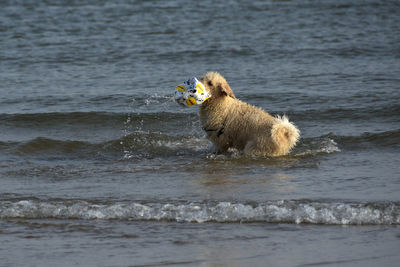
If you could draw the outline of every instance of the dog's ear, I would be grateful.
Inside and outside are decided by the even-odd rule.
[[[219,85],[218,86],[218,90],[220,91],[221,95],[230,96],[232,98],[236,98],[232,90],[228,84],[227,83],[223,83]]]

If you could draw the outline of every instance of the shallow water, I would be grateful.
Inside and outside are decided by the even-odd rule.
[[[4,1],[0,3],[0,229],[0,266],[156,266],[161,265],[282,266],[397,266],[400,241],[400,127],[400,78],[400,4],[396,1],[266,1],[262,2],[212,1],[195,2],[163,1]],[[263,108],[272,114],[286,114],[301,130],[302,140],[288,156],[274,158],[246,157],[236,150],[224,155],[215,155],[199,123],[198,108],[183,108],[172,101],[175,86],[191,76],[200,76],[210,70],[222,72],[239,99]]]

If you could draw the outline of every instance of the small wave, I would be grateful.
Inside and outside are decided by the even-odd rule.
[[[210,143],[204,137],[192,135],[184,136],[171,136],[158,132],[135,131],[135,132],[114,140],[97,143],[93,143],[85,141],[69,140],[62,140],[40,137],[24,142],[0,142],[0,150],[19,155],[41,155],[47,157],[53,157],[56,155],[64,157],[74,157],[83,158],[88,157],[92,158],[98,156],[113,155],[127,159],[134,158],[148,158],[181,155],[198,151],[207,150]]]
[[[104,142],[96,143],[92,143],[87,141],[67,140],[62,140],[40,137],[24,142],[0,142],[0,151],[20,155],[29,155],[49,157],[59,156],[66,157],[76,157],[80,158],[113,155],[120,158],[128,159],[143,158],[166,157],[202,153],[209,159],[220,159],[221,157],[225,159],[232,159],[245,157],[242,153],[234,149],[230,150],[231,157],[225,157],[225,155],[218,155],[212,154],[211,143],[204,136],[198,135],[172,136],[159,132],[136,131],[120,138]],[[315,156],[321,154],[327,154],[341,151],[335,141],[328,138],[314,138],[306,141],[299,145],[291,155],[294,156]]]
[[[329,135],[320,137],[313,138],[309,138],[302,141],[298,147],[293,151],[294,156],[314,156],[320,154],[328,154],[332,153],[339,152],[341,151],[338,146],[338,145],[334,139]]]
[[[89,141],[75,140],[63,140],[44,137],[38,137],[27,141],[19,142],[4,142],[0,141],[0,151],[13,154],[22,155],[35,155],[52,156],[57,155],[62,156],[84,158],[84,157],[109,156],[128,159],[135,158],[143,158],[166,157],[192,154],[193,153],[204,152],[204,156],[211,159],[216,158],[210,155],[210,147],[211,143],[201,134],[195,134],[199,129],[192,125],[189,126],[193,129],[192,133],[185,135],[178,133],[167,133],[156,131],[151,131],[135,130],[132,132],[128,132],[122,137],[107,141],[95,143]],[[304,138],[300,142],[289,155],[291,157],[312,157],[325,154],[330,154],[340,152],[343,150],[365,149],[366,147],[391,148],[399,147],[400,143],[400,130],[377,133],[367,133],[357,136],[343,136],[332,134],[332,133],[318,137]],[[235,158],[245,156],[235,150],[232,154]],[[132,123],[132,121],[140,118],[134,116],[128,123]],[[150,117],[157,116],[150,114]],[[169,114],[163,117],[168,118]],[[171,117],[169,119],[173,120],[175,118]]]
[[[354,148],[361,147],[365,148],[367,146],[390,147],[395,147],[400,145],[400,130],[392,130],[394,131],[389,131],[374,133],[369,133],[367,132],[359,136],[338,136],[337,141],[348,147]]]
[[[308,138],[304,138],[301,142],[295,149],[293,154],[298,156],[311,155],[324,154],[328,154],[337,152],[341,152],[341,148],[349,150],[356,149],[364,149],[367,147],[386,147],[391,148],[400,146],[400,130],[393,130],[395,131],[390,131],[374,133],[366,133],[356,136],[346,136],[336,135],[332,133],[318,137]]]
[[[204,137],[191,135],[185,136],[171,136],[158,132],[149,132],[137,131],[117,140],[108,143],[103,147],[108,151],[123,151],[125,160],[126,159],[141,157],[174,156],[181,155],[191,152],[196,152],[209,149],[209,142]]]
[[[58,140],[51,139],[47,138],[39,137],[34,139],[27,142],[21,143],[14,142],[9,144],[9,146],[14,147],[14,151],[16,154],[31,155],[36,155],[41,154],[48,155],[52,155],[56,154],[65,156],[66,155],[88,155],[93,156],[96,152],[97,145],[82,141]]]
[[[209,159],[221,158],[211,153],[210,147],[211,143],[202,135],[187,135],[171,136],[165,133],[157,132],[142,131],[138,130],[117,139],[98,143],[92,143],[87,141],[69,140],[62,140],[40,137],[24,142],[0,142],[0,150],[19,155],[30,155],[52,157],[56,155],[66,157],[76,157],[80,158],[113,155],[117,157],[126,159],[143,158],[166,157],[184,155],[201,152]],[[326,137],[312,138],[305,140],[293,151],[292,156],[315,156],[321,154],[327,154],[341,151],[337,144],[333,139]],[[232,158],[240,158],[245,156],[236,150],[231,150]],[[231,157],[223,157],[227,160]]]
[[[264,203],[252,204],[224,202],[212,203],[122,203],[96,204],[85,201],[49,201],[31,200],[9,201],[0,201],[0,219],[16,218],[31,219],[45,219],[49,218],[62,219],[79,219],[92,220],[96,219],[109,220],[170,221],[200,223],[210,222],[229,223],[250,223],[254,222],[277,223],[310,224],[337,225],[400,225],[400,203],[395,202],[383,203],[367,203],[317,202],[302,200],[291,201],[287,200],[275,201],[269,201]]]

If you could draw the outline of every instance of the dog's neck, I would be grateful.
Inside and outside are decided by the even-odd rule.
[[[234,99],[228,96],[223,96],[221,97],[211,98],[206,101],[201,105],[200,114],[200,118],[203,125],[203,129],[207,132],[215,132],[218,139],[224,132],[225,128],[225,124],[229,115],[230,107]]]
[[[216,97],[211,97],[204,102],[203,103],[201,106],[201,109],[204,110],[208,110],[216,108],[217,106],[220,108],[226,106],[230,106],[231,103],[234,99],[228,96],[220,96]]]

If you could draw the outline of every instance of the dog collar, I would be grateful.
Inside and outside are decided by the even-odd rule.
[[[203,127],[203,130],[207,132],[217,132],[217,138],[218,138],[223,134],[225,130],[225,125],[227,120],[227,116],[222,124],[221,128],[217,129],[208,129],[205,127]]]

